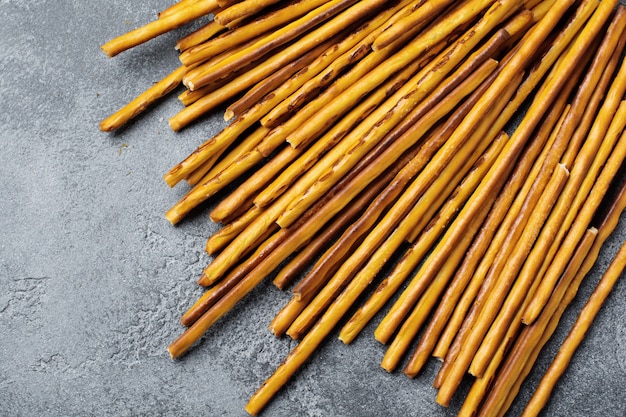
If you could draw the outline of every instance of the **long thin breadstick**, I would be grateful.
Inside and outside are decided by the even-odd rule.
[[[141,113],[149,106],[175,89],[181,84],[183,76],[187,71],[186,66],[181,66],[163,79],[153,85],[125,106],[107,118],[101,121],[99,130],[109,132],[119,128]]]
[[[180,0],[158,13],[158,18],[163,18],[168,16],[179,12],[183,9],[200,2],[205,0]]]
[[[227,28],[212,20],[210,22],[193,32],[182,38],[178,40],[175,46],[175,49],[182,52],[203,43],[212,38],[219,33],[225,30]]]
[[[217,2],[214,0],[204,0],[183,8],[175,13],[169,15],[155,20],[143,26],[111,40],[101,46],[101,48],[110,58],[126,50],[148,41],[154,38],[210,13],[217,8]]]
[[[244,0],[231,6],[215,14],[214,19],[222,25],[226,25],[237,19],[253,15],[267,7],[280,1],[281,0]]]

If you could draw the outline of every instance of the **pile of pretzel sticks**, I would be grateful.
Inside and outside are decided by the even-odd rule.
[[[380,311],[387,309],[373,336],[387,347],[381,366],[391,372],[405,362],[404,373],[414,378],[431,356],[444,360],[434,383],[438,391],[436,402],[447,407],[466,374],[476,377],[458,415],[500,416],[505,413],[613,229],[626,205],[626,183],[615,184],[623,175],[626,152],[626,8],[617,1],[531,0],[392,0],[182,0],[160,13],[157,20],[102,45],[110,57],[202,17],[209,21],[176,43],[182,65],[100,124],[103,131],[112,131],[182,84],[185,88],[179,98],[185,107],[168,121],[176,131],[225,105],[226,127],[165,174],[169,186],[185,181],[190,191],[165,214],[174,225],[217,195],[221,198],[209,215],[224,226],[208,239],[206,250],[214,257],[198,281],[208,290],[180,319],[188,329],[167,348],[174,359],[184,354],[219,319],[269,275],[279,289],[292,288],[293,296],[270,323],[272,333],[301,341],[250,400],[245,410],[256,416],[340,323],[339,339],[349,344]],[[626,265],[626,248],[622,246],[525,411],[528,416],[538,414],[592,320]]]

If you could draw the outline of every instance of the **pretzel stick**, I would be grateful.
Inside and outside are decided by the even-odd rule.
[[[352,85],[338,98],[332,100],[318,110],[307,122],[291,133],[288,140],[291,145],[296,148],[318,133],[322,126],[327,126],[328,122],[336,120],[350,106],[357,102],[365,94],[378,86],[393,73],[421,55],[431,47],[442,41],[457,28],[472,19],[478,11],[472,9],[468,10],[469,6],[461,9],[457,14],[446,15],[442,21],[430,28],[397,53],[385,60],[384,65],[368,73],[357,83]],[[481,39],[482,31],[490,24],[496,25],[500,15],[496,15],[491,19],[485,19],[482,25],[478,26],[476,33],[466,32],[466,39],[474,45]],[[454,55],[458,59],[464,57],[465,45],[461,45]],[[370,54],[363,62],[365,62],[371,57],[383,55],[384,50]],[[468,3],[484,2],[488,4],[489,0],[472,0]],[[429,79],[435,79],[434,75],[425,69],[424,73],[429,75]],[[428,84],[425,80],[423,88],[427,91]],[[458,61],[451,59],[451,64]],[[472,48],[467,48],[466,53]]]
[[[564,64],[558,67],[564,71],[559,71],[559,76],[547,79],[542,89],[531,104],[530,108],[525,117],[520,128],[518,128],[512,138],[511,143],[511,153],[505,149],[504,154],[511,158],[516,158],[523,145],[539,119],[546,109],[546,102],[551,104],[555,96],[567,79],[566,74],[570,74],[573,68],[579,62],[579,57],[575,57],[574,59],[566,60]],[[454,360],[451,365],[447,376],[441,385],[439,391],[437,398],[437,402],[443,405],[448,404],[462,377],[469,363]],[[545,22],[550,22],[554,13],[562,13],[563,11],[556,6],[551,9],[543,20],[535,26],[533,31],[529,35],[526,40],[532,39],[533,35],[542,27]],[[474,205],[481,199],[479,199],[469,202],[464,209],[470,213],[478,207]],[[487,189],[491,181],[491,171],[486,177],[485,183]],[[496,165],[495,173],[501,170],[507,169],[506,165]],[[529,44],[523,43],[522,48]],[[497,173],[492,179],[498,178]],[[458,217],[464,219],[463,214]],[[546,101],[542,101],[545,96]]]
[[[510,323],[517,310],[534,281],[528,281],[514,285],[517,273],[522,266],[530,249],[534,243],[569,175],[567,168],[560,164],[554,170],[550,180],[536,203],[532,205],[525,205],[520,213],[520,218],[525,215],[526,211],[531,210],[532,214],[525,225],[519,239],[508,257],[507,267],[499,273],[495,283],[480,311],[472,329],[464,340],[464,348],[456,360],[459,364],[470,359],[469,373],[481,377],[492,358],[495,350],[498,348],[506,330],[511,327]],[[500,318],[504,323],[498,322],[496,318]]]
[[[620,249],[611,263],[581,312],[567,337],[563,342],[556,356],[543,377],[533,396],[524,411],[523,416],[536,416],[546,404],[556,383],[568,366],[576,350],[584,338],[594,319],[617,281],[621,276],[626,266],[626,243],[623,243]]]
[[[418,83],[415,90],[405,95],[403,89],[399,90],[401,100],[393,99],[388,100],[388,104],[396,103],[392,111],[385,105],[380,107],[368,117],[362,125],[362,129],[357,128],[348,135],[341,144],[336,147],[325,157],[323,162],[328,166],[310,187],[293,201],[289,205],[276,222],[283,227],[289,224],[309,205],[342,175],[353,166],[355,158],[372,147],[385,134],[391,129],[421,101],[427,92],[431,91],[446,73],[463,58],[468,51],[484,34],[510,10],[511,5],[506,5],[502,7],[496,6],[492,13],[487,13],[481,21],[457,42],[450,47],[451,51],[444,51],[443,63],[437,60],[423,70],[425,74]],[[376,120],[374,125],[369,124]],[[292,133],[290,141],[294,138]],[[437,71],[432,70],[436,67]]]
[[[200,2],[205,0],[179,0],[165,9],[158,13],[158,18],[163,18],[169,15],[175,14],[188,7],[192,5]]]
[[[339,42],[346,34],[341,34],[323,42],[303,55],[272,74],[249,90],[245,95],[227,108],[224,117],[226,121],[231,120],[233,117],[238,116],[258,102],[266,95],[279,87],[296,72],[309,65],[323,53],[328,47]]]
[[[175,49],[181,52],[187,51],[189,49],[205,42],[212,38],[219,33],[227,29],[212,19],[210,22],[193,32],[178,40],[175,46]]]
[[[268,33],[278,27],[284,25],[326,3],[326,0],[313,0],[305,2],[296,2],[262,16],[247,24],[232,30],[230,30],[220,36],[205,43],[183,52],[179,57],[182,63],[186,65],[205,61],[210,58],[216,55],[227,51],[237,45],[243,44],[259,36],[259,35]]]
[[[479,277],[485,274],[473,274],[481,260],[487,259],[486,251],[492,240],[494,247],[499,247],[504,236],[503,232],[494,238],[498,224],[508,209],[515,195],[524,195],[528,193],[519,190],[524,180],[528,175],[535,160],[542,161],[550,145],[551,141],[547,139],[555,123],[566,97],[561,94],[560,103],[555,104],[533,140],[518,162],[512,175],[505,185],[486,220],[463,261],[423,334],[403,372],[412,378],[419,373],[431,353],[444,357],[445,353],[440,344],[449,345],[450,335],[454,335],[457,331],[445,330],[460,326],[460,321],[469,307],[469,302],[474,299],[482,281]],[[436,344],[439,350],[435,353]],[[488,259],[486,264],[492,264]],[[530,174],[531,179],[535,174]],[[458,325],[453,324],[458,321]]]
[[[450,0],[435,0],[437,1],[419,2],[409,15],[397,21],[380,34],[372,45],[372,50],[380,50],[390,45],[399,39],[413,37],[425,27],[434,17],[443,16],[447,14],[446,8],[454,2]]]
[[[158,36],[170,31],[210,13],[217,8],[217,3],[213,0],[206,0],[190,5],[173,14],[153,21],[143,26],[111,40],[102,45],[101,48],[110,58],[124,51],[146,42]]]
[[[458,417],[469,417],[477,414],[483,399],[488,392],[496,378],[496,374],[500,364],[507,353],[511,344],[519,333],[519,327],[508,329],[506,338],[501,343],[498,349],[483,376],[476,379],[467,395],[459,412]],[[577,256],[573,258],[566,273],[569,277],[577,272],[590,249],[594,241],[597,234],[597,229],[593,228],[588,230],[581,244],[577,250]],[[507,397],[508,404],[502,407],[501,411],[508,409],[509,405],[515,398],[522,382],[530,371],[529,366],[532,363],[528,362],[524,370],[524,373],[518,376],[515,386],[508,392]],[[554,315],[542,337],[541,346],[545,343],[558,323],[557,315]],[[533,355],[537,356],[540,349],[536,349]],[[559,308],[565,308],[565,306]]]
[[[267,96],[259,103],[239,117],[214,138],[206,142],[187,158],[169,171],[164,178],[170,187],[177,183],[193,170],[216,149],[227,147],[240,134],[313,76],[319,72],[338,57],[357,43],[372,30],[381,25],[395,12],[396,8],[390,8],[379,13],[370,22],[363,25],[345,39],[319,57],[314,63],[307,67],[307,71],[302,71],[296,74],[274,92],[271,98]]]
[[[263,213],[263,209],[253,205],[251,207],[239,216],[228,222],[225,226],[215,233],[207,240],[206,248],[207,254],[216,254],[226,246],[253,221]]]
[[[620,195],[616,198],[599,231],[592,230],[587,232],[577,251],[581,251],[589,236],[597,235],[590,249],[584,259],[582,266],[576,271],[568,266],[563,278],[557,287],[557,291],[555,295],[546,306],[546,308],[535,322],[523,330],[515,344],[484,405],[482,414],[486,414],[495,410],[506,410],[526,376],[530,371],[543,346],[550,338],[563,313],[575,296],[580,284],[595,262],[602,244],[615,227],[625,203],[623,188]],[[580,262],[580,258],[573,258],[572,262]],[[512,380],[506,380],[510,375]],[[615,210],[620,204],[621,208]],[[513,369],[515,374],[510,373]]]
[[[549,267],[550,263],[546,261],[555,259],[559,243],[563,240],[576,213],[575,209],[570,210],[571,206],[578,207],[582,204],[582,200],[585,196],[585,192],[589,190],[591,179],[583,182],[587,172],[593,161],[601,140],[609,127],[610,120],[614,115],[617,104],[626,89],[623,80],[624,76],[618,75],[608,93],[585,144],[579,153],[572,168],[576,181],[570,189],[566,189],[567,194],[557,208],[554,215],[555,221],[559,221],[563,224],[554,240],[554,245],[548,250],[544,251],[546,269],[542,279],[541,291],[537,295],[537,299],[529,306],[524,318],[525,324],[533,321],[545,300],[546,292],[549,287],[554,285],[557,269],[562,267],[562,264]],[[626,74],[626,65],[623,64],[619,74]],[[535,251],[531,256],[538,256]]]
[[[568,26],[564,28],[541,59],[539,65],[532,70],[527,80],[523,83],[511,105],[504,111],[516,109],[534,88],[564,49],[579,30],[584,14],[578,12],[578,19],[573,19]],[[448,347],[452,339],[456,334],[470,302],[475,296],[465,296],[476,292],[472,291],[463,296],[462,300],[455,312],[451,324],[447,326],[434,351],[435,356],[440,357],[448,355],[433,385],[437,388],[443,380],[449,369],[449,365],[454,362],[453,358],[457,355],[461,343],[455,342],[453,351],[448,353]],[[510,203],[501,198],[500,215],[492,217],[494,222],[499,222],[498,217],[506,214],[508,219],[504,221],[509,225],[501,227],[492,245],[480,264],[477,272],[472,280],[473,288],[477,289],[477,285],[480,285],[493,261],[496,251],[499,250],[506,236],[502,233],[510,227],[510,223],[515,217],[513,213],[505,214]],[[517,196],[520,205],[530,189],[527,188],[523,195]],[[511,193],[504,194],[512,198],[517,194],[512,188]],[[486,283],[482,288],[490,288],[490,284]],[[463,337],[457,337],[458,342]],[[519,178],[524,181],[523,175]],[[485,242],[490,239],[486,237]],[[467,329],[470,326],[463,326]],[[476,311],[476,307],[471,310]],[[532,184],[528,183],[527,187]]]
[[[322,30],[316,29],[312,31],[315,35],[311,36],[311,32],[283,50],[280,54],[273,55],[269,62],[263,63],[270,68],[269,74],[308,51],[322,39],[327,39],[355,21],[369,13],[379,5],[380,0],[365,0],[353,7],[355,0],[331,0],[296,20],[277,30],[272,31],[247,48],[235,53],[208,69],[202,68],[189,72],[183,81],[190,90],[200,88],[214,80],[228,75],[248,62],[258,60],[279,47],[304,34],[323,22]],[[337,22],[336,16],[346,20],[341,26],[337,23],[328,26],[328,22]],[[348,14],[340,13],[346,9],[352,11]],[[182,62],[188,65],[188,62]]]
[[[388,348],[381,363],[381,367],[390,373],[395,369],[413,339],[425,321],[461,260],[488,212],[492,204],[485,204],[483,212],[476,217],[469,228],[464,238],[453,251],[445,265],[438,272],[423,294],[411,313],[404,322]],[[450,219],[448,208],[452,206],[458,206],[469,196],[484,174],[495,160],[509,137],[503,133],[490,143],[490,147],[480,156],[481,147],[466,161],[473,163],[474,167],[465,167],[461,171],[464,177],[468,168],[472,169],[457,188],[438,216],[432,220],[434,224],[425,233],[434,229],[443,230]],[[392,283],[399,275],[402,283],[423,257],[423,255],[413,256],[420,246],[432,246],[432,242],[428,245],[423,245],[421,238],[416,244],[409,248],[390,274],[385,280]],[[344,326],[340,334],[340,339],[346,343],[349,339],[342,337],[348,326]],[[373,296],[357,313],[367,309]],[[374,317],[371,313],[367,314],[368,318]],[[365,325],[356,326],[359,330]],[[434,182],[432,189],[437,188]]]
[[[188,71],[186,67],[182,66],[173,71],[173,72],[158,82],[154,84],[136,98],[116,112],[100,122],[100,131],[110,132],[123,126],[155,102],[177,88],[180,84],[184,75]]]
[[[234,20],[256,14],[260,11],[267,7],[279,2],[281,0],[244,0],[231,6],[216,14],[215,13],[214,19],[222,25],[226,25]]]
[[[348,79],[344,75],[326,91],[321,92],[349,68],[360,61],[370,53],[371,44],[379,32],[401,16],[406,8],[407,1],[402,1],[395,7],[386,10],[387,14],[383,20],[378,17],[373,20],[371,25],[366,27],[367,32],[357,29],[356,33],[364,33],[355,43],[346,44],[347,48],[341,48],[340,54],[336,54],[333,60],[329,62],[327,66],[314,74],[315,76],[302,85],[260,120],[264,126],[273,128],[288,120],[305,103],[315,100],[315,108],[308,104],[306,114],[298,114],[299,120],[290,123],[296,126],[302,123],[332,98],[338,95],[362,76],[377,65],[396,49],[391,48],[383,54],[376,54],[368,59],[366,63],[359,64],[359,70],[351,70]]]
[[[262,193],[265,186],[284,170],[290,172],[294,171],[305,172],[312,166],[323,153],[335,146],[352,127],[371,112],[381,102],[400,88],[413,74],[422,63],[418,61],[410,65],[365,99],[345,117],[340,120],[329,132],[309,149],[295,149],[289,146],[285,148],[276,156],[257,171],[255,175],[250,178],[240,186],[217,206],[212,213],[212,218],[219,219],[227,215],[232,210],[257,192]],[[255,204],[262,207],[268,205],[264,200],[261,204],[257,195]],[[282,173],[283,177],[290,174]]]
[[[414,268],[418,260],[422,258],[443,230],[458,207],[476,185],[475,181],[480,179],[491,163],[481,163],[479,167],[471,171],[470,175],[456,191],[429,225],[420,238],[406,253],[389,277],[385,278],[374,293],[367,301],[353,316],[343,328],[340,334],[340,339],[345,343],[349,343],[367,323],[383,306],[397,290],[406,277],[406,273]],[[491,112],[487,115],[481,128],[476,128],[475,138],[485,136],[484,144],[479,146],[472,157],[468,158],[468,162],[474,161],[490,140],[490,135],[485,133],[487,126],[492,123],[516,87],[516,81],[512,80],[508,92],[503,93]],[[441,192],[436,180],[430,187],[429,191],[422,196],[418,204],[428,207],[430,205],[427,196],[431,191],[445,196],[449,193]],[[492,147],[488,159],[497,156],[500,147],[505,141],[497,140]],[[463,175],[469,166],[457,171]],[[458,184],[461,178],[456,178],[451,184]],[[414,223],[416,219],[409,221],[407,216],[408,224]],[[406,264],[406,269],[400,266]],[[468,142],[473,143],[472,138]],[[447,182],[444,178],[443,183]],[[478,99],[479,95],[474,98]]]
[[[181,323],[186,326],[190,326],[220,299],[230,292],[234,286],[260,262],[262,258],[272,251],[280,242],[280,234],[274,234],[267,239],[246,261],[240,264],[234,269],[222,280],[214,286],[206,291],[184,314],[181,318]]]
[[[435,250],[435,255],[427,260],[428,266],[424,268],[424,279],[414,280],[412,282],[379,325],[376,331],[375,335],[378,340],[384,343],[399,324],[423,289],[425,284],[429,282],[433,273],[437,271],[446,258],[446,250]],[[500,91],[494,91],[494,88],[504,88],[503,84],[509,81],[513,76],[507,74],[505,79],[502,72],[490,87],[491,91],[482,98],[470,115],[478,120],[480,118],[476,110],[486,111],[484,106],[488,106],[490,102],[490,94],[499,95]],[[527,85],[522,85],[521,90],[511,106],[507,107],[503,113],[503,124],[509,118],[516,107],[525,96],[522,92],[526,93],[530,90]],[[493,182],[489,187],[500,187],[502,179],[508,169],[507,165],[500,165],[495,167],[489,172],[503,170],[492,177]],[[523,64],[519,57],[519,53],[511,56],[511,60],[504,65],[502,71],[505,72]],[[444,237],[444,241],[448,239],[459,239],[463,229],[451,227]],[[524,128],[528,130],[515,132],[525,141],[537,120],[533,120]],[[454,223],[467,222],[470,217],[458,216]],[[488,194],[478,194],[473,196],[471,200],[480,201],[480,197],[485,199]],[[461,129],[456,140],[462,140],[464,133]],[[508,158],[516,158],[516,153],[510,153]],[[512,140],[507,146],[512,146],[516,142]],[[478,202],[471,209],[474,210],[478,208]],[[532,52],[529,47],[528,54],[526,60]],[[470,209],[467,205],[462,212]],[[450,245],[445,247],[451,248],[455,245]],[[466,119],[464,123],[472,119]],[[516,146],[522,146],[519,142]],[[540,77],[532,77],[536,79]]]

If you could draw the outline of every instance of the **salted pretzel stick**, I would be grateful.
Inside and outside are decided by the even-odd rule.
[[[101,48],[110,58],[126,50],[146,42],[154,38],[210,13],[217,8],[217,4],[215,0],[204,0],[183,8],[179,11],[175,13],[165,17],[157,19],[143,26],[111,40],[101,46]]]
[[[184,178],[216,150],[229,146],[239,135],[274,107],[311,78],[321,71],[343,53],[351,48],[388,19],[396,12],[398,8],[390,8],[382,11],[369,21],[365,23],[339,43],[323,53],[316,61],[307,67],[305,71],[300,71],[280,87],[274,91],[271,98],[267,96],[259,103],[236,119],[218,135],[203,144],[183,161],[178,164],[165,175],[166,184],[172,186]]]
[[[289,4],[282,8],[262,16],[247,24],[232,30],[228,31],[216,38],[183,52],[179,57],[182,63],[186,65],[205,61],[210,58],[216,55],[227,51],[237,45],[243,44],[282,25],[286,24],[320,6],[327,2],[324,0],[315,0],[304,2],[297,2]]]
[[[575,51],[577,52],[574,56],[570,56],[558,66],[558,76],[547,79],[545,83],[533,102],[522,123],[513,136],[511,144],[515,144],[515,147],[525,143],[536,122],[545,112],[545,103],[542,98],[545,97],[551,104],[555,96],[566,82],[567,78],[565,74],[569,75],[579,62],[582,55],[581,51]],[[451,365],[447,372],[447,376],[441,385],[439,391],[437,398],[437,402],[443,405],[447,405],[461,380],[465,371],[469,365],[468,357],[464,356],[462,361],[456,360],[447,362]],[[543,25],[542,23],[547,22],[554,11],[559,9],[555,6],[546,16],[543,20],[534,27],[535,30]],[[601,19],[593,19],[595,26],[593,27],[598,27]],[[470,213],[472,209],[472,203],[470,199],[469,209],[467,205],[466,207]],[[516,157],[519,151],[509,154]],[[486,183],[489,183],[489,174],[486,178]],[[530,34],[534,34],[534,30]]]
[[[110,132],[123,126],[133,118],[143,112],[146,108],[178,87],[181,83],[183,77],[187,70],[187,67],[181,66],[163,79],[153,85],[129,103],[113,114],[100,122],[100,131]]]
[[[214,19],[222,25],[226,25],[237,19],[249,16],[256,14],[265,8],[280,1],[281,0],[244,0],[231,6],[215,14]]]
[[[433,17],[441,16],[447,14],[444,10],[454,2],[450,0],[435,0],[437,1],[418,2],[417,7],[412,10],[412,13],[396,22],[380,34],[372,45],[372,50],[379,50],[388,46],[400,38],[413,36],[423,29],[424,25],[430,22]]]
[[[538,415],[547,402],[555,385],[560,377],[566,370],[576,350],[584,338],[594,319],[617,281],[621,277],[626,265],[626,241],[621,247],[579,315],[569,334],[562,344],[555,358],[543,377],[533,396],[524,411],[523,416],[529,417]]]

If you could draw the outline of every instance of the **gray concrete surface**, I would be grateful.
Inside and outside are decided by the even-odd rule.
[[[249,398],[296,344],[286,339],[275,339],[266,329],[267,324],[289,297],[265,283],[211,330],[200,344],[181,360],[171,361],[165,347],[183,331],[177,319],[202,292],[194,282],[209,261],[203,250],[206,239],[214,229],[205,209],[175,228],[164,219],[164,213],[185,191],[183,186],[170,190],[161,179],[166,171],[224,125],[219,115],[178,134],[171,132],[165,120],[181,108],[175,99],[167,100],[117,134],[104,134],[98,131],[98,122],[178,64],[172,46],[180,31],[109,60],[98,50],[101,43],[149,20],[170,2],[163,0],[144,2],[76,0],[0,0],[0,345],[0,416],[168,415],[173,416],[246,416],[243,408]],[[447,410],[436,405],[431,384],[439,364],[430,362],[425,373],[412,381],[399,373],[388,374],[378,367],[385,349],[372,339],[372,326],[349,348],[331,338],[263,413],[268,416],[452,416],[459,407],[458,400]],[[610,297],[550,402],[545,416],[626,416],[626,283],[623,279]],[[511,415],[518,415],[585,298],[580,296],[566,316],[564,324],[515,404]],[[587,296],[626,234],[624,217],[615,236],[611,239],[581,293]]]

